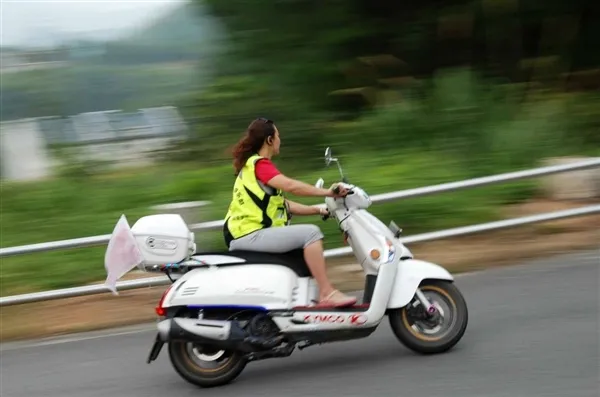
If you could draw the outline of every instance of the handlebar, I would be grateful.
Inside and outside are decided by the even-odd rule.
[[[326,214],[321,216],[321,218],[324,222],[325,221],[330,218],[331,215],[328,209]],[[341,186],[337,185],[331,190],[336,194],[339,194],[340,192],[340,187]],[[355,192],[351,189],[349,189],[347,195],[350,195],[354,193]],[[346,183],[348,182],[343,182]]]

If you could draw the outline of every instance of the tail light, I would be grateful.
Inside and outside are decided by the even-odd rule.
[[[166,297],[169,292],[173,286],[173,284],[167,288],[163,293],[159,301],[157,306],[155,307],[155,311],[158,316],[163,317],[166,315],[166,311],[163,307],[163,304]]]

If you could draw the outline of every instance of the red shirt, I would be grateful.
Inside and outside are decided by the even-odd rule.
[[[269,159],[260,159],[255,166],[255,174],[258,180],[259,180],[265,185],[274,177],[281,173]]]

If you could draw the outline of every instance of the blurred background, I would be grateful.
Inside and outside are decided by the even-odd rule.
[[[598,3],[592,0],[428,0],[413,2],[374,0],[173,0],[161,2],[2,2],[1,93],[1,247],[5,247],[110,233],[122,213],[132,222],[163,204],[202,200],[211,203],[196,210],[194,222],[222,219],[229,203],[233,174],[229,150],[253,119],[260,116],[274,119],[282,136],[282,152],[276,163],[287,175],[313,184],[320,176],[330,185],[339,177],[335,168],[324,169],[323,152],[330,145],[350,180],[376,194],[542,166],[565,156],[600,156],[600,29]],[[505,207],[551,200],[553,194],[535,179],[373,206],[373,212],[386,223],[393,218],[408,235],[506,218]],[[104,279],[103,247],[2,258],[1,291],[2,296],[47,289],[69,287]],[[340,247],[342,240],[333,224],[318,223],[327,234],[327,248]],[[201,249],[225,249],[219,231],[203,236]],[[315,205],[319,200],[299,199]]]

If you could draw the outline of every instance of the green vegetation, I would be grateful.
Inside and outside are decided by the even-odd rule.
[[[211,200],[210,213],[205,216],[205,220],[213,220],[222,218],[228,204],[232,175],[229,163],[208,169],[198,169],[195,164],[174,165],[167,169],[137,170],[93,176],[87,179],[58,179],[35,185],[3,184],[2,189],[2,247],[111,233],[120,214],[125,213],[131,224],[142,215],[150,214],[150,205],[189,200]],[[515,201],[530,195],[531,185],[523,182],[512,186],[476,190],[373,206],[374,213],[387,221],[394,219],[410,234],[435,229],[464,225],[496,218],[498,204]],[[3,295],[39,290],[73,286],[101,279],[106,275],[102,264],[105,247],[95,247],[34,254],[2,259],[1,285]],[[462,179],[467,174],[458,161],[452,162],[447,158],[442,164],[437,156],[427,153],[389,151],[380,158],[378,153],[341,156],[348,176],[353,182],[365,187],[370,194]],[[341,239],[332,222],[324,223],[317,217],[302,219],[294,218],[294,222],[316,222],[327,232],[327,248],[341,246]],[[337,180],[337,170],[331,169],[291,175],[312,183],[322,176],[329,184]],[[224,249],[220,232],[209,232],[212,244],[205,248]],[[320,200],[299,198],[300,202],[317,204]]]
[[[453,181],[536,166],[542,157],[571,154],[600,155],[597,134],[591,133],[598,120],[590,110],[600,103],[597,96],[557,94],[534,97],[516,107],[509,99],[519,93],[515,87],[496,87],[497,92],[482,91],[477,83],[470,83],[473,74],[459,71],[440,76],[424,99],[417,97],[382,107],[356,120],[323,124],[321,138],[303,153],[297,146],[303,147],[301,130],[290,130],[294,124],[281,123],[283,155],[278,163],[287,175],[312,183],[322,176],[330,184],[338,178],[336,167],[324,170],[322,156],[325,145],[331,145],[345,168],[347,176],[373,194]],[[223,157],[224,149],[233,142],[233,133],[229,143],[222,137],[205,140],[201,151],[192,153],[200,160],[168,163],[148,169],[124,170],[116,172],[100,171],[85,163],[67,165],[56,179],[34,184],[4,183],[1,190],[3,247],[110,233],[120,214],[125,213],[131,224],[141,216],[150,213],[151,205],[190,200],[211,200],[212,204],[204,220],[222,219],[228,204],[233,175],[229,160]],[[535,180],[512,183],[374,206],[372,211],[386,222],[393,219],[410,234],[500,219],[501,205],[527,200],[536,194]],[[103,258],[105,246],[35,254],[3,259],[1,276],[2,295],[73,286],[104,278]],[[294,220],[300,222],[317,222],[326,233],[327,248],[340,247],[341,238],[333,223],[322,223],[315,217]],[[211,244],[205,249],[224,249],[220,232],[209,232]],[[182,150],[169,154],[177,159],[185,157]],[[247,123],[247,119],[238,121],[239,130]],[[310,199],[298,199],[305,203],[319,203]]]
[[[324,169],[322,157],[324,147],[330,144],[341,161],[348,177],[374,194],[465,179],[536,166],[541,158],[569,154],[600,155],[598,136],[589,132],[597,119],[583,117],[600,101],[594,96],[556,94],[533,98],[517,107],[508,98],[519,94],[515,87],[497,87],[498,92],[482,91],[469,72],[459,71],[440,76],[424,99],[415,98],[386,106],[356,120],[323,124],[323,135],[310,149],[302,153],[290,142],[303,136],[289,131],[287,123],[281,123],[283,151],[279,164],[285,173],[311,183],[323,176],[328,184],[337,181],[337,168]],[[3,184],[1,193],[2,205],[2,247],[110,233],[120,214],[125,213],[131,223],[149,212],[152,205],[189,200],[211,200],[212,204],[204,220],[222,219],[228,204],[233,175],[229,160],[223,156],[224,149],[233,142],[219,137],[212,140],[206,139],[203,152],[194,154],[203,161],[171,162],[148,169],[124,170],[116,172],[100,171],[85,163],[68,165],[57,178],[43,183],[29,184]],[[536,194],[535,180],[511,183],[373,206],[373,212],[387,222],[393,219],[410,234],[500,219],[502,205],[527,200]],[[105,247],[66,250],[3,259],[1,279],[3,295],[34,290],[66,287],[99,280],[104,276],[103,259]],[[317,222],[326,233],[326,248],[340,247],[341,239],[333,223],[323,223],[315,217],[294,220],[300,222]],[[220,232],[209,232],[211,244],[204,249],[224,249]],[[313,199],[298,199],[305,203],[319,203]],[[247,119],[238,122],[240,130],[247,123]]]
[[[275,119],[286,134],[285,162],[301,159],[303,167],[317,165],[303,160],[317,156],[315,149],[333,141],[343,141],[345,150],[391,148],[400,142],[404,149],[444,151],[470,162],[468,169],[477,175],[498,172],[500,167],[513,168],[531,164],[542,156],[576,153],[600,146],[597,130],[600,120],[598,92],[600,59],[592,44],[600,39],[600,30],[583,2],[524,0],[519,2],[454,0],[443,5],[430,1],[411,3],[365,0],[317,2],[311,0],[285,1],[268,0],[244,1],[196,0],[198,8],[219,17],[229,35],[229,48],[218,61],[218,73],[201,92],[192,92],[181,104],[187,118],[196,120],[196,140],[188,143],[180,158],[220,159],[225,142],[234,141],[249,119],[261,115]],[[577,73],[591,70],[589,78]]]
[[[196,84],[199,78],[196,64],[192,62],[181,62],[168,65],[156,64],[116,66],[79,63],[63,68],[35,70],[14,73],[8,78],[3,78],[0,87],[2,91],[2,120],[10,120],[30,117],[61,116],[65,117],[84,112],[103,110],[121,109],[125,111],[134,111],[143,107],[168,106],[175,102],[190,85]]]

